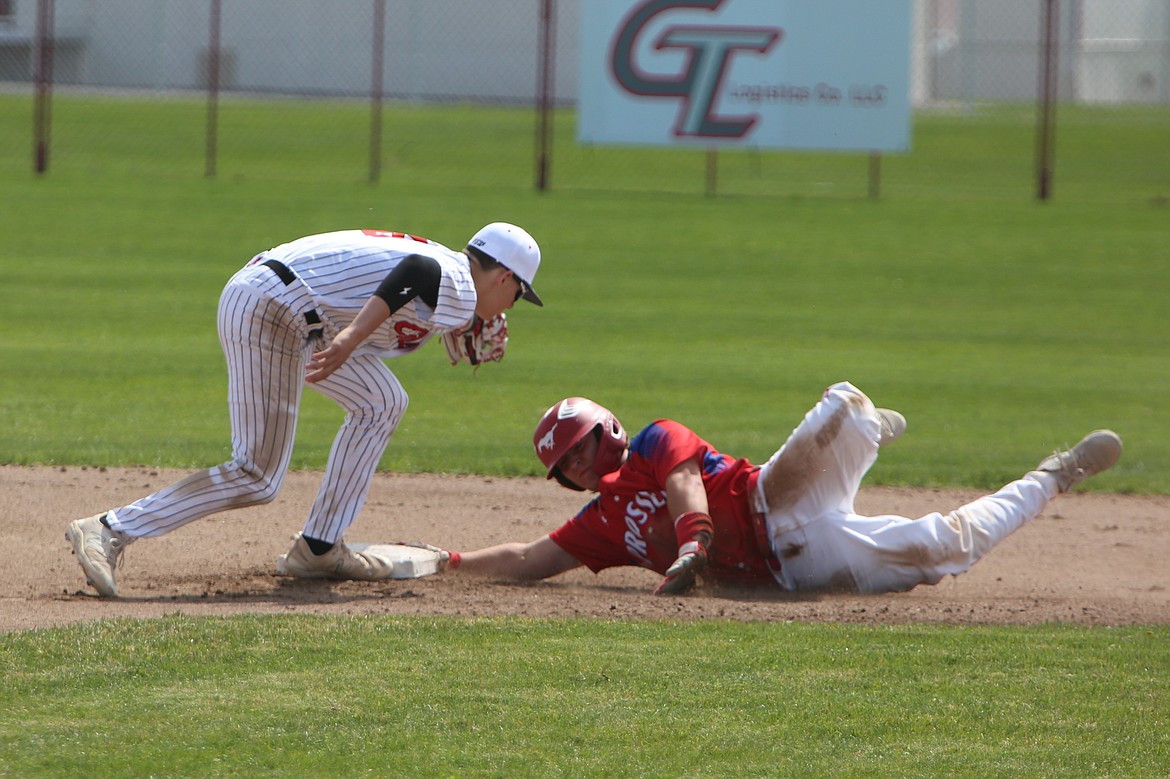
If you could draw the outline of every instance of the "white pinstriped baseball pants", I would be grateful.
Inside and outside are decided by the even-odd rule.
[[[213,513],[272,501],[278,492],[289,467],[310,347],[303,313],[312,307],[306,288],[297,280],[287,287],[271,269],[255,264],[236,273],[222,292],[218,312],[218,330],[228,369],[228,390],[232,436],[232,460],[192,475],[134,503],[113,510],[107,520],[114,529],[135,537],[158,536]],[[313,387],[338,403],[347,413],[333,444],[322,484],[303,529],[305,535],[329,542],[339,541],[364,504],[374,472],[392,434],[405,413],[409,400],[401,384],[378,356],[353,354],[337,371]]]
[[[891,515],[869,517],[855,513],[854,503],[862,478],[877,459],[881,425],[871,400],[854,386],[844,381],[829,388],[821,400],[762,469],[754,499],[756,510],[764,512],[770,541],[781,568],[775,578],[787,590],[843,590],[870,593],[906,591],[920,584],[935,584],[945,576],[965,572],[1008,535],[1039,514],[1059,490],[1050,475],[1033,471],[993,493],[947,513],[933,512],[917,519]]]

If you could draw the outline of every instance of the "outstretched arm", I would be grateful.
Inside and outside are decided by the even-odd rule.
[[[546,535],[537,540],[528,543],[512,542],[461,554],[455,571],[483,576],[513,579],[542,579],[551,577],[580,566],[580,562]]]
[[[665,484],[668,510],[674,518],[676,534],[679,545],[678,557],[667,571],[664,579],[654,593],[661,595],[670,595],[682,593],[694,585],[697,575],[706,565],[708,547],[712,541],[714,528],[709,512],[709,504],[698,460],[693,459],[682,462],[666,477]]]

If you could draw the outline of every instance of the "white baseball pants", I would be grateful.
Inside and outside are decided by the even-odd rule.
[[[762,469],[755,498],[755,509],[764,512],[771,546],[782,567],[775,578],[786,590],[836,590],[871,593],[903,591],[967,571],[996,544],[1037,515],[1058,492],[1055,481],[1048,473],[1032,472],[989,495],[945,514],[937,512],[915,519],[892,515],[870,517],[858,515],[853,506],[862,478],[877,459],[881,425],[871,399],[845,381],[832,386]]]
[[[134,537],[158,536],[215,512],[270,502],[281,488],[291,457],[306,365],[312,349],[304,313],[313,307],[307,291],[298,280],[286,285],[271,269],[259,264],[239,270],[226,285],[219,302],[218,329],[228,368],[228,394],[232,435],[232,460],[192,475],[134,503],[113,510],[108,520],[111,528]],[[334,442],[322,483],[303,530],[307,536],[329,542],[340,540],[365,503],[375,469],[410,400],[399,382],[378,356],[353,354],[334,374],[311,386],[338,403],[347,413]]]

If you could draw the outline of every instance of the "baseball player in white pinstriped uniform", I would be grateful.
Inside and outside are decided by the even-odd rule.
[[[523,228],[497,221],[476,232],[462,253],[425,239],[387,231],[347,230],[305,237],[260,253],[228,281],[218,305],[218,331],[228,367],[233,456],[230,461],[197,473],[133,503],[72,522],[65,532],[89,581],[104,597],[117,595],[114,572],[125,546],[140,537],[159,536],[212,513],[273,501],[289,466],[303,387],[306,382],[347,411],[332,447],[321,487],[302,532],[277,565],[296,577],[378,580],[390,577],[393,567],[381,558],[351,550],[342,539],[364,504],[375,469],[408,404],[408,395],[383,360],[411,353],[437,333],[457,332],[475,319],[492,321],[521,298],[544,305],[531,286],[541,260],[538,244]]]

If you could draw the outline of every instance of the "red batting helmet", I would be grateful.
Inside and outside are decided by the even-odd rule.
[[[619,469],[628,444],[628,436],[615,416],[601,405],[582,397],[571,397],[559,402],[547,410],[538,424],[533,437],[533,444],[538,457],[548,469],[548,478],[556,478],[564,486],[580,491],[581,487],[565,479],[557,465],[567,452],[588,434],[595,433],[598,437],[598,446],[592,469],[599,477]]]

